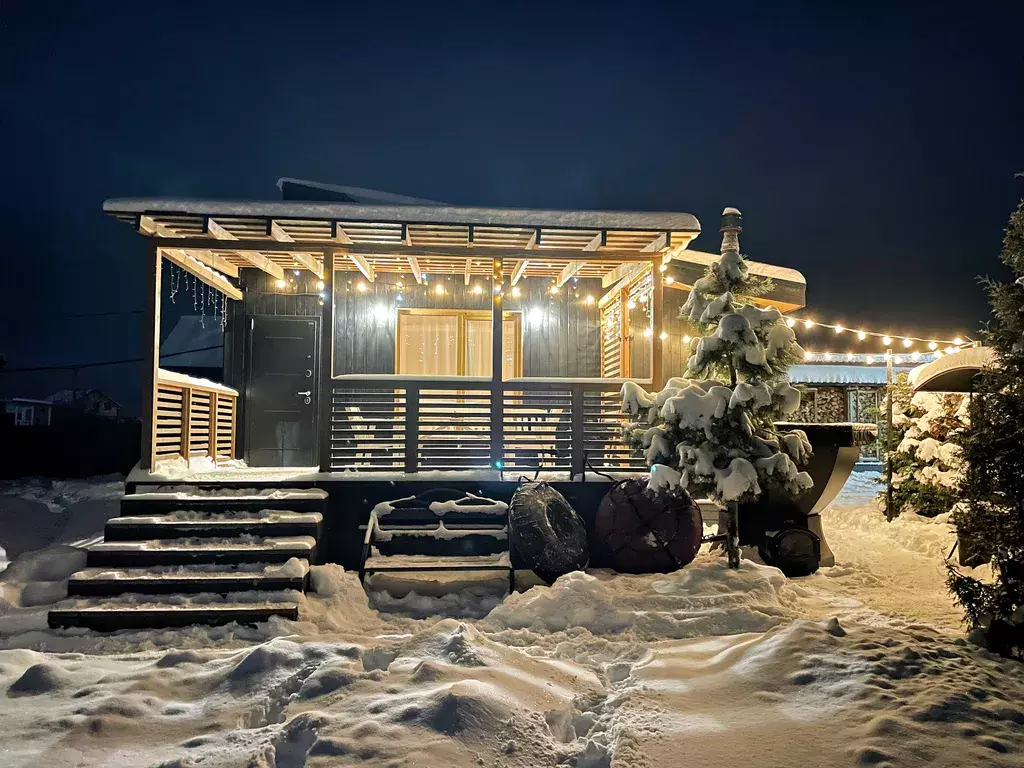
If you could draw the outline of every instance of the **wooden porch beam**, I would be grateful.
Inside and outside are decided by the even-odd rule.
[[[391,244],[354,244],[338,250],[345,253],[354,253],[369,256],[377,255],[407,257],[411,256],[420,257],[430,256],[447,257],[499,258],[505,260],[525,259],[551,261],[574,261],[580,258],[581,251],[574,249],[534,249],[482,246],[406,246]],[[234,253],[261,252],[284,253],[299,252],[321,254],[326,248],[336,247],[329,243],[286,243],[258,240],[235,240],[227,247],[223,241],[213,238],[170,238],[154,237],[158,246],[174,248],[228,250]],[[602,250],[589,253],[585,260],[589,262],[651,262],[651,255],[637,251]]]
[[[535,229],[532,234],[530,239],[525,246],[525,250],[530,250],[537,249],[540,241],[541,233],[541,229]]]
[[[663,368],[663,352],[665,344],[661,336],[665,328],[664,317],[664,290],[663,273],[658,269],[654,269],[652,273],[653,281],[651,303],[651,320],[653,333],[651,339],[651,377],[654,390],[660,390],[664,383]]]
[[[181,254],[190,256],[212,268],[228,276],[235,278],[239,277],[239,270],[237,266],[211,251],[202,249],[186,251],[180,251]]]
[[[648,253],[659,252],[663,249],[669,246],[671,236],[669,232],[663,232],[650,243],[641,249],[641,253]]]
[[[204,221],[204,231],[213,237],[218,240],[239,240],[236,236],[232,234],[228,231],[214,219],[211,217],[206,217]]]
[[[331,221],[331,227],[332,239],[341,244],[346,245],[351,245],[353,242],[343,227],[336,221]]]
[[[418,261],[416,257],[411,255],[406,257],[410,267],[410,268],[417,283],[422,284],[423,282],[422,273],[420,269]]]
[[[518,261],[512,272],[511,279],[511,285],[515,286],[522,277],[529,263],[528,259],[523,259]]]
[[[315,257],[309,254],[297,252],[293,254],[293,259],[304,268],[314,273],[321,281],[325,275],[322,267]],[[268,226],[268,234],[274,241],[281,242],[294,243],[295,241],[277,222],[271,219]]]
[[[359,254],[348,252],[348,257],[369,282],[374,282],[375,274],[373,266],[368,261],[365,257]]]
[[[148,295],[143,353],[141,419],[141,448],[140,465],[141,469],[152,469],[155,462],[157,387],[159,367],[160,329],[162,278],[162,258],[160,249],[154,243],[150,250],[147,265],[147,281]]]
[[[158,249],[164,256],[206,284],[216,289],[232,299],[240,301],[243,297],[243,293],[222,275],[215,271],[193,256],[175,249]]]
[[[279,265],[273,262],[262,253],[249,251],[236,252],[238,256],[248,262],[251,266],[262,270],[276,279],[284,279],[284,269]]]
[[[628,263],[619,265],[619,266],[602,276],[602,288],[608,288],[625,279],[630,281],[645,271],[649,267],[649,263]]]
[[[556,281],[556,287],[560,288],[563,285],[577,273],[583,267],[586,262],[582,261],[574,261],[568,263],[561,271]]]

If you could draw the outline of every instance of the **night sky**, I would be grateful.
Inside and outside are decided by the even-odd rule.
[[[136,311],[144,307],[144,240],[100,212],[105,197],[156,195],[277,199],[280,175],[362,186],[461,204],[526,207],[679,210],[696,214],[705,231],[692,247],[716,252],[718,215],[729,204],[744,212],[743,250],[752,258],[800,269],[808,279],[808,303],[821,319],[898,332],[972,331],[988,313],[976,274],[1002,274],[996,258],[1007,216],[1024,192],[1024,119],[1024,2],[959,3],[957,12],[937,10],[936,5],[854,3],[841,12],[821,3],[673,3],[665,9],[639,3],[587,4],[578,10],[551,4],[258,3],[16,2],[0,4],[0,135],[3,151],[0,347],[9,368],[139,356],[142,321],[138,313],[78,318],[73,314]],[[138,365],[82,372],[79,385],[99,386],[137,410]],[[67,374],[0,374],[0,393],[42,396],[70,382]]]

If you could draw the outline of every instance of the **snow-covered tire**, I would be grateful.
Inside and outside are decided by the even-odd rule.
[[[510,541],[516,561],[529,568],[542,580],[551,585],[559,576],[587,567],[589,560],[589,550],[586,531],[583,521],[563,496],[545,482],[530,482],[520,486],[513,495],[509,510]]]
[[[617,571],[625,573],[665,573],[678,570],[691,562],[699,551],[703,529],[699,506],[684,492],[654,496],[647,492],[647,479],[634,478],[616,483],[603,498],[598,509],[595,525],[595,538],[607,551],[610,566]]]

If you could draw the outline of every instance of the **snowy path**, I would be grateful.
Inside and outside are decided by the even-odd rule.
[[[777,570],[747,562],[736,572],[708,554],[671,575],[625,576],[604,571],[577,573],[497,602],[486,590],[391,600],[388,614],[371,609],[356,576],[331,565],[311,569],[318,594],[300,596],[302,622],[274,621],[255,630],[236,627],[109,635],[48,631],[40,622],[48,605],[19,605],[25,580],[60,576],[60,560],[21,559],[0,577],[6,602],[0,606],[0,697],[0,766],[90,766],[168,768],[320,768],[340,765],[379,768],[676,768],[680,766],[997,766],[1024,766],[1024,667],[967,645],[958,632],[959,616],[944,589],[942,560],[951,543],[946,522],[903,518],[889,526],[867,502],[875,488],[857,476],[825,519],[826,532],[840,565],[808,579],[788,580]],[[475,607],[482,620],[441,619],[430,613],[472,615]],[[32,604],[54,591],[35,589]]]

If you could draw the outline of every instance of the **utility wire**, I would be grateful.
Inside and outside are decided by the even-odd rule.
[[[0,368],[0,373],[13,373],[64,370],[74,370],[84,368],[88,368],[144,362],[145,358],[139,358],[83,363],[79,364],[44,366],[16,368]],[[196,352],[223,349],[223,344],[187,350],[179,352],[160,355],[161,359],[181,356]]]

